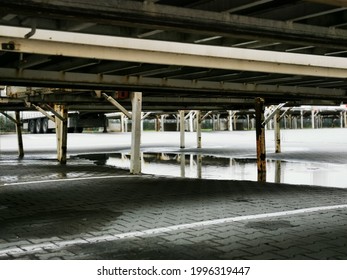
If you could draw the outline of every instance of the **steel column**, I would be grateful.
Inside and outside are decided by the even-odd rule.
[[[180,124],[180,147],[181,149],[185,148],[185,114],[184,110],[180,110],[179,112]]]
[[[189,116],[189,124],[190,132],[193,132],[194,130],[194,115],[193,111],[190,111]]]
[[[196,111],[196,123],[197,129],[196,127],[197,139],[197,148],[201,148],[202,144],[201,146],[201,113],[198,109],[198,111]]]
[[[67,109],[65,105],[60,105],[56,104],[54,107],[55,112],[57,112],[62,118],[63,119],[58,118],[57,117],[55,122],[56,126],[57,147],[57,157],[58,161],[62,164],[66,164],[67,156],[67,122],[68,114]]]
[[[160,122],[160,131],[163,132],[165,131],[165,115],[161,115]]]
[[[159,132],[160,130],[160,120],[159,116],[156,116],[155,121],[155,131]]]
[[[274,117],[274,124],[275,142],[275,153],[281,153],[281,146],[280,129],[280,111],[277,111]]]
[[[141,119],[142,97],[142,92],[134,92],[131,94],[132,112],[132,126],[131,149],[131,154],[130,173],[133,174],[140,174],[141,172],[141,155],[140,151],[141,133]]]
[[[311,119],[312,129],[315,129],[315,113],[313,109],[312,108],[311,115]]]
[[[16,122],[16,130],[18,142],[18,154],[20,158],[23,158],[24,156],[23,140],[22,135],[22,123],[20,119],[20,112],[18,111],[15,112]]]
[[[264,116],[264,99],[260,98],[256,98],[255,101],[256,124],[256,134],[257,156],[257,161],[258,177],[258,181],[266,181],[266,156],[265,137]]]
[[[340,128],[343,128],[343,112],[340,112]]]
[[[230,110],[228,110],[228,129],[229,131],[233,131],[233,112]]]

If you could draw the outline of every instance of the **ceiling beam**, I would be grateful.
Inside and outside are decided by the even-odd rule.
[[[345,0],[303,0],[307,2],[312,2],[317,3],[329,5],[341,7],[347,7],[347,1]]]
[[[19,71],[16,69],[0,68],[0,84],[16,85],[21,84],[28,86],[59,87],[97,89],[110,89],[119,90],[123,89],[132,90],[140,89],[144,91],[156,89],[161,95],[170,95],[172,91],[179,92],[184,92],[192,94],[199,93],[207,93],[212,97],[214,94],[226,96],[243,97],[266,96],[283,100],[300,99],[305,98],[333,100],[347,101],[346,91],[337,89],[328,89],[313,87],[285,86],[274,85],[219,82],[188,80],[144,77],[88,74],[69,72],[64,73],[51,71],[43,71],[26,69]]]
[[[44,30],[39,30],[29,39],[22,39],[30,28],[24,28],[0,26],[0,42],[3,51],[34,54],[53,55],[100,60],[107,60],[180,66],[199,67],[210,69],[217,69],[285,74],[337,78],[347,78],[347,58],[341,57],[331,57],[280,52],[205,45],[201,45],[181,43],[110,36],[94,35],[90,34]]]
[[[142,2],[117,0],[104,1],[84,0],[77,1],[65,0],[48,1],[44,0],[24,0],[20,1],[2,0],[1,7],[4,11],[14,14],[21,14],[40,17],[45,17],[69,20],[75,20],[113,25],[127,25],[133,27],[144,28],[156,30],[171,30],[196,33],[212,36],[235,37],[250,39],[272,40],[289,43],[298,42],[304,45],[313,45],[340,49],[344,49],[347,44],[347,30],[335,29],[309,25],[236,15],[225,12],[217,12],[162,5],[147,1]],[[345,1],[319,1],[325,3],[346,6]]]

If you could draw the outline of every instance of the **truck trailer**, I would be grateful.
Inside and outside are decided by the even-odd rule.
[[[102,128],[105,130],[107,126],[107,120],[106,116],[102,113],[83,113],[76,111],[68,112],[68,119],[67,124],[69,133],[82,133],[85,128]],[[24,129],[31,133],[49,133],[55,131],[55,123],[40,112],[26,111],[21,113],[21,118],[23,125],[23,129]],[[48,114],[53,115],[52,113],[48,112]]]

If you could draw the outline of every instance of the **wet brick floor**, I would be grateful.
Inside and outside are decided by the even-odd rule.
[[[24,135],[27,155],[22,161],[16,158],[15,136],[1,136],[0,173],[0,259],[308,259],[347,259],[347,188],[335,188],[240,181],[234,181],[169,178],[148,175],[130,176],[127,171],[101,165],[103,158],[96,158],[92,161],[70,156],[67,166],[60,166],[54,159],[55,143],[41,142],[55,139],[55,135]],[[346,130],[306,130],[302,131],[283,131],[283,153],[279,155],[274,154],[269,132],[268,157],[281,160],[308,161],[346,165],[347,155]],[[203,133],[203,149],[194,149],[195,134],[187,134],[187,152],[248,157],[254,155],[254,132]],[[69,154],[113,152],[128,150],[130,134],[108,134],[84,134],[69,136]],[[177,151],[178,134],[168,133],[144,133],[141,148],[147,151]]]
[[[196,222],[236,217],[245,217],[266,213],[275,213],[297,209],[346,204],[347,198],[347,189],[324,188],[264,183],[170,178],[147,176],[129,176],[126,171],[91,164],[59,166],[55,163],[47,164],[45,160],[19,166],[15,173],[12,165],[2,164],[1,169],[9,174],[14,173],[22,180],[3,182],[0,186],[0,259],[347,259],[347,208],[320,210],[310,212],[268,217],[255,217],[244,220],[194,226]],[[28,173],[42,182],[23,183]],[[176,225],[189,225],[182,229]],[[165,229],[157,231],[150,231],[157,228]],[[35,175],[38,170],[41,175]]]

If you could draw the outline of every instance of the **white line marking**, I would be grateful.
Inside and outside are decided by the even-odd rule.
[[[1,186],[4,186],[23,185],[36,184],[47,183],[60,182],[71,181],[90,180],[104,179],[117,178],[125,178],[144,177],[152,177],[149,175],[112,175],[108,176],[86,177],[71,178],[59,179],[42,180],[34,181],[19,182],[11,183],[6,183]]]
[[[16,256],[29,254],[33,252],[43,251],[46,249],[60,250],[66,247],[75,245],[86,244],[91,244],[105,241],[112,241],[137,237],[142,237],[156,234],[167,233],[178,230],[187,229],[192,229],[200,227],[229,223],[240,221],[286,216],[324,211],[343,209],[347,208],[347,204],[337,205],[308,208],[287,211],[268,213],[243,216],[211,220],[204,221],[186,224],[182,224],[168,227],[164,227],[124,233],[121,234],[97,236],[88,238],[80,238],[73,240],[56,241],[51,243],[47,243],[23,246],[20,246],[21,250],[16,246],[12,248],[8,248],[0,251],[0,256],[6,256],[6,254],[12,254]]]

